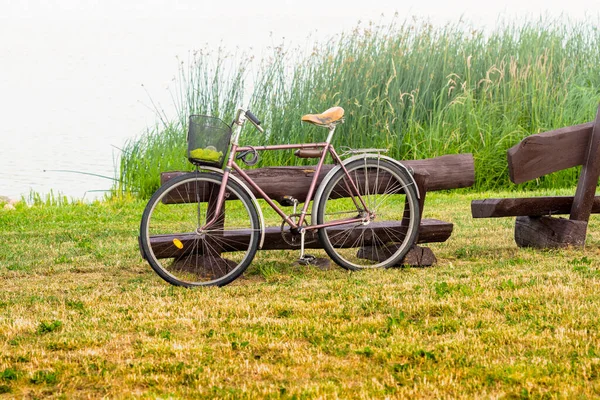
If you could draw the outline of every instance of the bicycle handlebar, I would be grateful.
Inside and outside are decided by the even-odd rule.
[[[243,108],[239,108],[233,123],[237,125],[237,126],[241,128],[246,119],[250,121],[261,133],[264,133],[264,129],[260,126],[262,122],[249,110],[244,110]]]
[[[259,125],[261,125],[261,121],[249,110],[246,110],[244,113],[248,120],[262,133],[264,133],[264,129]]]
[[[246,114],[247,118],[256,125],[260,125],[261,123],[261,121],[249,110],[247,110],[245,114]]]

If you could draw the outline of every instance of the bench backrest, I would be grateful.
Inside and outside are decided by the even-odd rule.
[[[594,124],[591,122],[533,135],[527,137],[507,151],[509,174],[511,181],[516,184],[526,182],[554,172],[583,164],[590,137]]]
[[[595,121],[530,136],[508,150],[507,155],[510,179],[515,183],[522,183],[561,170],[579,165],[583,165],[572,207],[570,220],[588,221],[592,209],[596,188],[600,174],[600,108],[599,106]]]

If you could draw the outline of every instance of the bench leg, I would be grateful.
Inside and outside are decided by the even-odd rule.
[[[433,252],[430,248],[414,245],[413,246],[404,257],[402,261],[398,264],[414,267],[428,267],[433,265],[437,263],[437,259]]]
[[[546,216],[538,217],[520,216],[516,218],[515,227],[515,241],[519,247],[550,248],[559,248],[571,246],[579,247],[583,247],[585,243],[587,227],[587,222]]]

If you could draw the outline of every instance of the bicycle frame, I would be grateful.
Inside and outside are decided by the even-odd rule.
[[[241,275],[252,262],[258,250],[293,249],[299,247],[298,262],[302,265],[315,264],[315,256],[305,253],[306,249],[321,249],[338,265],[349,270],[391,267],[398,264],[417,240],[420,217],[420,204],[415,181],[410,171],[398,161],[380,154],[384,149],[350,149],[339,155],[331,143],[336,126],[343,121],[344,110],[340,107],[333,107],[320,114],[304,114],[302,121],[329,129],[328,139],[313,143],[268,145],[261,146],[239,145],[238,141],[244,122],[249,121],[262,133],[261,121],[249,110],[239,108],[233,125],[225,129],[212,118],[191,118],[188,134],[188,156],[197,169],[171,180],[154,193],[144,209],[140,226],[139,242],[142,255],[159,276],[174,286],[225,286]],[[296,156],[310,159],[312,177],[296,168],[292,176],[298,181],[285,183],[288,179],[285,175],[274,179],[263,179],[274,173],[246,170],[239,160],[251,166],[257,161],[257,152],[298,149]],[[277,226],[265,226],[264,205],[256,199],[263,198],[282,220]],[[213,153],[219,153],[219,163],[212,162]],[[197,152],[201,157],[190,157]]]
[[[274,211],[281,216],[284,221],[299,232],[319,229],[321,228],[360,222],[363,223],[369,218],[353,218],[333,221],[324,224],[303,226],[308,209],[309,204],[312,199],[316,188],[316,184],[327,154],[331,155],[335,163],[339,164],[346,175],[350,184],[348,191],[358,198],[364,210],[370,215],[370,212],[366,204],[354,182],[351,178],[342,161],[331,144],[331,139],[335,129],[335,124],[329,127],[329,134],[326,142],[306,144],[294,144],[259,146],[254,147],[244,146],[238,146],[239,128],[233,136],[229,157],[225,168],[219,193],[218,192],[216,209],[211,220],[206,223],[201,229],[205,229],[217,221],[222,209],[225,195],[226,186],[230,175],[233,169],[239,174],[241,178],[259,193]],[[294,149],[302,149],[305,148],[322,148],[323,150],[318,163],[312,180],[299,218],[297,222],[291,219],[245,172],[244,170],[235,163],[235,158],[236,154],[250,150],[263,151]]]

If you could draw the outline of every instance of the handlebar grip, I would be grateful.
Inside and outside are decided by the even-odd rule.
[[[245,113],[246,117],[250,120],[257,126],[261,125],[261,121],[249,110],[248,109]]]

